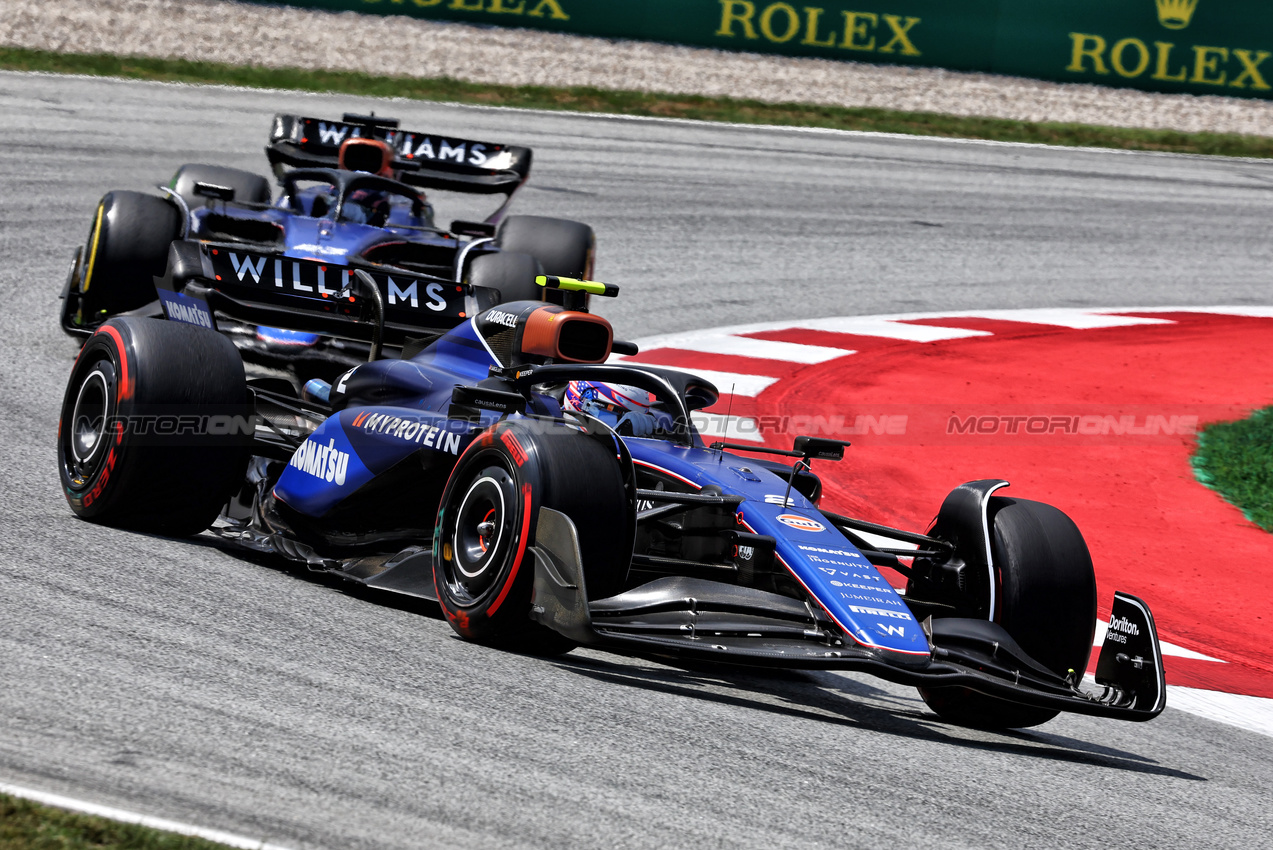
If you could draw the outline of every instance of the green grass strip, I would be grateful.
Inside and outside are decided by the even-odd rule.
[[[1256,411],[1248,419],[1208,426],[1199,436],[1199,446],[1192,459],[1195,475],[1201,483],[1217,492],[1242,511],[1248,519],[1267,531],[1273,531],[1273,406]]]
[[[0,850],[228,850],[228,846],[203,839],[61,810],[5,795],[0,795]]]
[[[567,88],[489,85],[463,82],[445,78],[416,78],[376,76],[353,72],[247,67],[172,59],[70,54],[15,48],[0,48],[0,67],[14,70],[80,74],[149,80],[342,93],[370,97],[403,97],[423,100],[583,112],[597,112],[729,122],[810,127],[1060,145],[1251,157],[1273,157],[1273,138],[1235,134],[1199,133],[1121,128],[1064,123],[1036,123],[998,119],[802,104],[772,104],[751,100],[607,90],[583,87]]]

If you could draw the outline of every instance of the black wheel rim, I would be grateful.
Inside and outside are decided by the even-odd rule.
[[[518,495],[515,479],[502,464],[492,462],[482,465],[464,479],[465,483],[454,491],[449,517],[445,522],[442,560],[449,594],[458,605],[469,607],[480,604],[499,589],[514,548],[518,510]]]
[[[64,420],[61,432],[61,452],[70,485],[77,489],[87,486],[104,463],[109,451],[108,446],[116,411],[116,379],[114,367],[110,360],[104,358],[89,364],[71,402],[68,418]]]

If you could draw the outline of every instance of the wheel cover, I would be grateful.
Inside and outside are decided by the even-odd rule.
[[[108,452],[106,446],[109,442],[108,430],[116,411],[116,383],[114,365],[107,359],[101,359],[90,366],[88,373],[78,388],[69,421],[63,423],[60,436],[63,462],[72,488],[82,488],[89,484],[102,465]]]
[[[468,477],[468,483],[456,490],[455,509],[445,524],[442,554],[443,572],[450,595],[457,604],[467,607],[479,604],[498,590],[513,551],[518,501],[516,482],[504,465],[490,464],[481,468]]]

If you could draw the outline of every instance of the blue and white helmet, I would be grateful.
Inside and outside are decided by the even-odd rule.
[[[654,437],[660,432],[671,432],[675,426],[674,417],[659,407],[657,396],[643,389],[626,385],[580,381],[571,381],[568,386],[563,401],[563,408],[568,411],[577,411],[593,416],[606,424],[622,436],[645,437]]]
[[[563,403],[565,409],[585,413],[600,419],[614,428],[622,418],[629,413],[649,414],[651,405],[657,400],[647,391],[633,386],[583,381],[571,381],[567,387]]]

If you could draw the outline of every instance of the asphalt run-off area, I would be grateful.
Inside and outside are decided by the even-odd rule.
[[[0,337],[5,485],[0,491],[0,783],[302,850],[443,847],[953,847],[1262,846],[1273,829],[1266,798],[1273,776],[1266,646],[1268,537],[1194,479],[1188,461],[1196,429],[1270,404],[1269,163],[561,114],[295,93],[0,73],[0,142],[20,166],[0,171]],[[548,660],[464,643],[437,614],[388,605],[219,549],[209,541],[138,534],[78,521],[67,508],[55,471],[58,412],[77,345],[57,328],[58,294],[100,196],[113,189],[150,191],[188,161],[268,172],[262,150],[275,112],[328,117],[374,110],[413,128],[533,147],[535,171],[514,210],[587,222],[597,230],[597,277],[623,290],[596,306],[622,339],[642,340],[640,359],[704,370],[724,394],[704,426],[737,442],[788,447],[795,434],[816,432],[854,442],[841,463],[815,461],[830,509],[923,531],[949,489],[970,478],[1007,478],[1009,495],[1051,502],[1074,517],[1094,553],[1102,606],[1118,588],[1148,601],[1167,646],[1168,708],[1151,723],[1122,723],[1067,713],[1025,732],[984,732],[941,722],[911,689],[861,674],[684,666],[584,649]],[[487,213],[430,192],[444,222]]]

